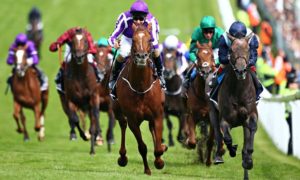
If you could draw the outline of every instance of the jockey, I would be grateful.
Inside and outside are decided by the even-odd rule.
[[[27,30],[28,31],[32,30],[32,26],[31,23],[35,20],[39,21],[38,28],[38,30],[42,31],[41,30],[43,29],[43,25],[41,21],[41,14],[39,10],[35,7],[33,7],[29,13],[28,18]]]
[[[130,10],[124,12],[120,14],[117,20],[115,29],[109,38],[108,41],[111,46],[117,49],[120,48],[120,52],[117,56],[115,62],[114,60],[111,82],[110,80],[109,86],[112,91],[111,96],[115,97],[114,87],[119,74],[121,70],[122,66],[126,59],[130,54],[131,47],[132,43],[133,32],[132,25],[134,22],[137,26],[141,24],[146,26],[151,23],[152,25],[152,29],[151,33],[152,39],[152,44],[154,51],[154,63],[156,67],[158,76],[160,80],[161,85],[164,89],[165,85],[165,81],[162,75],[163,66],[161,61],[158,41],[159,27],[158,22],[154,16],[150,13],[148,9],[148,5],[142,0],[137,0],[131,5]],[[120,42],[116,39],[122,34]]]
[[[62,90],[58,87],[62,85],[62,80],[65,63],[69,62],[71,59],[71,55],[70,50],[71,44],[70,44],[72,39],[76,33],[76,31],[80,31],[82,30],[86,35],[89,47],[87,57],[88,61],[92,66],[94,69],[96,75],[97,81],[97,83],[101,81],[103,76],[97,67],[97,63],[94,60],[94,56],[96,53],[96,49],[93,43],[93,40],[91,34],[86,30],[80,27],[73,27],[64,32],[57,40],[50,45],[49,49],[52,53],[53,52],[57,51],[59,47],[63,46],[66,42],[67,44],[65,54],[65,59],[56,77],[55,81],[57,85],[58,90]]]
[[[187,59],[186,59],[185,55],[188,50],[185,44],[179,41],[177,37],[174,35],[171,35],[167,36],[163,44],[159,47],[162,54],[164,53],[163,50],[165,49],[169,51],[176,51],[176,63],[177,67],[176,74],[180,76],[182,76],[183,72],[187,69],[188,65]],[[164,57],[163,54],[162,57]]]
[[[39,59],[33,42],[29,40],[28,39],[26,35],[22,33],[21,33],[16,36],[15,40],[12,44],[9,49],[9,54],[7,60],[7,64],[9,65],[13,65],[15,61],[15,53],[14,49],[18,47],[19,46],[27,46],[26,51],[28,56],[27,57],[27,64],[34,68],[36,70],[38,78],[40,82],[41,86],[41,91],[46,91],[48,88],[48,79],[47,77],[40,68],[37,67],[38,62],[39,64]],[[8,83],[11,84],[11,75],[8,79]]]
[[[97,47],[107,47],[109,46],[108,39],[104,37],[102,37],[97,41],[96,45],[97,43]],[[115,48],[111,48],[110,51],[110,52],[107,57],[108,59],[108,60],[112,61],[115,53],[116,52]]]
[[[256,35],[253,35],[249,41],[250,52],[249,61],[248,67],[251,69],[250,73],[253,79],[257,94],[257,100],[259,100],[259,94],[262,92],[263,88],[256,75],[256,69],[255,65],[257,60],[257,49],[259,45],[258,39]],[[229,59],[228,59],[231,42],[228,37],[226,33],[224,33],[221,37],[219,43],[219,56],[220,64],[219,68],[217,72],[217,75],[222,73],[223,70],[226,65],[229,64]],[[239,21],[235,21],[230,27],[229,30],[229,34],[234,37],[237,38],[241,38],[245,37],[251,33],[253,32],[251,30],[246,28],[245,24]],[[213,88],[218,84],[216,75],[212,81],[212,86]]]
[[[220,38],[224,31],[224,30],[219,27],[217,27],[215,21],[214,17],[210,16],[205,16],[201,19],[200,24],[200,26],[195,28],[194,32],[192,33],[190,47],[190,61],[194,62],[195,63],[197,59],[197,40],[200,44],[212,42],[212,46],[214,54],[214,58],[216,66],[220,65],[219,64],[218,55],[218,43]],[[190,82],[195,78],[197,73],[195,68],[194,64],[189,70],[186,75],[185,79],[184,84],[183,83],[184,89],[182,95],[184,95],[189,86]]]

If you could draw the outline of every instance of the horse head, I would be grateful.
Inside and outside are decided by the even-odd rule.
[[[197,71],[202,78],[205,79],[209,76],[209,74],[213,72],[215,68],[214,55],[213,57],[212,43],[210,42],[207,44],[200,44],[198,41],[197,43],[197,49],[198,47],[197,56],[197,61],[196,65]]]
[[[247,36],[243,38],[236,38],[227,33],[228,38],[231,40],[232,44],[229,51],[230,58],[229,61],[231,66],[235,73],[238,80],[244,80],[246,77],[247,69],[249,62],[250,51],[249,50],[249,41],[253,35],[253,33],[252,33]]]
[[[75,34],[73,38],[72,37],[71,46],[71,50],[72,58],[75,59],[76,63],[78,64],[82,64],[84,60],[85,59],[86,59],[88,52],[88,43],[86,35],[83,29],[82,28],[78,28],[75,30]]]
[[[108,47],[100,46],[102,47],[97,47],[97,52],[95,56],[95,61],[97,62],[98,68],[102,74],[103,72],[104,76],[108,71],[109,73],[110,68],[112,64],[112,58],[108,57],[112,54],[110,54],[111,50],[111,47],[107,46]]]
[[[138,25],[133,24],[132,27],[134,31],[132,41],[131,55],[133,59],[133,62],[139,67],[145,67],[147,64],[147,60],[149,59],[151,52],[151,36],[150,34],[152,26],[150,23],[146,28],[144,25]]]
[[[26,49],[27,51],[27,45],[23,46],[19,46],[15,48],[15,70],[19,78],[20,77],[24,77],[27,69],[28,69],[29,65],[27,63],[27,54]]]
[[[170,49],[164,48],[163,53],[163,60],[164,60],[163,64],[165,68],[163,73],[165,78],[166,79],[170,79],[175,75],[176,75],[177,66],[176,61],[176,49]]]

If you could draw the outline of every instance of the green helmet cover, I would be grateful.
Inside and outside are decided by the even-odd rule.
[[[210,16],[204,16],[201,20],[200,25],[201,29],[211,28],[215,28],[216,27],[215,22],[215,21],[214,17]]]
[[[108,40],[105,38],[104,37],[100,38],[97,42],[97,45],[100,46],[108,46],[109,44],[108,45]]]

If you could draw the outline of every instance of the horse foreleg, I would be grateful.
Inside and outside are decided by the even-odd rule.
[[[34,128],[36,132],[40,131],[41,125],[40,116],[41,118],[40,104],[39,102],[36,106],[35,105],[33,109],[34,113],[35,122],[35,126]]]
[[[47,108],[48,102],[48,97],[49,91],[47,90],[43,91],[41,93],[41,106],[42,104],[41,109],[41,116],[44,116],[46,108]]]
[[[155,140],[155,147],[154,145],[155,150],[154,153],[155,157],[155,161],[154,163],[156,168],[158,169],[162,169],[164,166],[164,162],[161,158],[161,157],[166,150],[167,152],[167,146],[163,145],[161,141],[162,137],[163,125],[163,118],[161,117],[156,117],[158,118],[154,119],[154,123],[148,124],[152,126],[152,128],[154,131],[153,135],[154,135],[153,139]],[[153,126],[154,124],[154,128]]]
[[[69,101],[68,104],[68,111],[67,111],[68,113],[69,121],[71,128],[71,134],[75,127],[76,126],[80,134],[81,138],[85,141],[87,141],[88,140],[84,133],[84,132],[81,128],[79,123],[79,119],[76,112],[77,108],[73,103]],[[75,131],[74,132],[75,134]]]
[[[16,102],[14,102],[14,108],[13,117],[15,120],[17,125],[17,129],[15,130],[19,133],[23,133],[25,131],[23,130],[25,129],[21,128],[20,123],[19,121],[20,117],[21,106]]]
[[[178,131],[177,140],[182,143],[184,140],[184,130],[186,116],[185,118],[186,115],[183,113],[180,113],[179,118],[178,116],[179,123],[179,127]]]
[[[125,116],[119,115],[118,121],[119,123],[119,125],[121,129],[121,145],[119,151],[120,157],[118,158],[118,162],[119,166],[122,166],[123,167],[127,165],[128,161],[128,159],[126,155],[126,144],[125,146],[126,134],[127,122],[125,118],[123,117]]]
[[[256,132],[257,128],[257,114],[252,114],[254,115],[251,115],[249,119],[248,119],[243,127],[244,133],[244,145],[243,149],[242,154],[243,163],[242,164],[243,168],[249,170],[253,168],[253,165],[252,154],[254,151],[254,136]]]
[[[165,117],[169,133],[168,134],[169,146],[174,146],[174,143],[172,133],[173,125],[171,121],[168,113],[165,113]]]
[[[213,103],[210,100],[209,104],[210,112],[209,110],[210,124],[212,126],[216,142],[217,146],[217,150],[215,155],[214,164],[219,164],[224,163],[222,156],[224,154],[223,143],[223,138],[222,134],[220,130],[220,126],[218,118],[219,114]]]
[[[231,157],[235,157],[236,155],[237,145],[232,145],[232,138],[230,132],[230,128],[231,128],[230,126],[225,119],[222,118],[221,123],[221,128],[223,132],[224,136],[224,143],[226,144],[227,148],[229,151]]]
[[[21,107],[20,112],[20,118],[23,126],[24,132],[24,141],[28,141],[29,139],[29,137],[26,126],[26,120],[25,116],[23,112],[23,110]]]
[[[195,127],[195,123],[194,118],[192,114],[189,114],[187,120],[189,131],[188,137],[186,143],[187,147],[193,149],[196,147],[196,140]]]
[[[107,128],[106,138],[107,142],[109,145],[114,144],[114,140],[113,129],[115,125],[115,117],[112,109],[110,108],[108,111],[109,121],[108,130]]]
[[[133,118],[134,117],[128,117],[129,121],[128,122],[129,127],[134,135],[136,139],[138,144],[138,148],[139,152],[142,157],[144,165],[144,173],[148,175],[151,175],[151,171],[148,164],[147,157],[147,147],[145,143],[143,141],[140,129],[139,124],[137,124],[138,120]],[[161,136],[159,137],[156,137],[157,141],[161,143],[161,138]],[[160,148],[161,146],[161,144],[160,143]],[[156,150],[156,147],[155,148]]]
[[[99,117],[99,107],[97,106],[95,106],[91,108],[89,112],[90,122],[90,126],[91,142],[91,147],[90,154],[93,155],[95,154],[95,150],[94,147],[97,140],[97,136],[99,135],[101,139],[102,138],[100,134]]]
[[[214,143],[214,130],[212,126],[210,124],[209,127],[209,136],[207,142],[206,152],[207,156],[206,159],[207,157],[206,162],[206,166],[210,166],[212,162],[211,161],[211,155]]]

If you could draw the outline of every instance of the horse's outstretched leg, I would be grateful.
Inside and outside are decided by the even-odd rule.
[[[125,167],[127,165],[128,161],[128,159],[126,155],[126,143],[125,145],[126,135],[127,122],[126,119],[123,117],[125,116],[119,115],[118,119],[119,125],[121,129],[121,145],[119,151],[120,157],[118,158],[118,162],[119,166]]]
[[[144,165],[144,173],[148,175],[151,175],[151,171],[148,164],[147,157],[147,147],[145,143],[143,142],[141,133],[139,125],[141,124],[137,124],[138,120],[133,118],[134,117],[128,117],[129,121],[128,122],[129,127],[134,135],[136,139],[138,144],[138,148],[139,152],[142,157]],[[162,138],[160,135],[160,138],[160,139]],[[159,141],[161,142],[161,140],[158,140]],[[158,138],[159,138],[159,137],[155,137]]]
[[[214,131],[212,126],[210,124],[209,126],[209,134],[206,147],[207,157],[206,162],[206,166],[210,166],[212,162],[211,161],[211,155],[214,143]]]
[[[69,122],[71,127],[71,134],[75,127],[76,126],[80,134],[81,138],[85,141],[89,140],[86,138],[88,137],[86,137],[84,132],[81,128],[79,123],[79,119],[76,112],[76,107],[69,102],[70,105],[69,106],[68,114],[69,118]]]
[[[24,131],[24,130],[20,125],[19,118],[20,120],[20,115],[21,107],[18,103],[14,102],[14,109],[13,116],[16,122],[17,126],[16,132],[17,131],[19,133],[23,133]]]
[[[254,136],[256,132],[257,128],[257,114],[253,113],[250,117],[245,123],[243,127],[244,131],[244,145],[242,153],[242,157],[243,161],[242,164],[243,168],[249,170],[253,168],[253,165],[252,154],[254,150],[253,148],[254,144]]]
[[[21,107],[20,112],[20,118],[23,126],[24,132],[24,140],[25,142],[29,140],[29,137],[26,126],[26,120],[25,116],[23,112],[23,110]]]
[[[95,105],[97,106],[93,106],[89,112],[90,124],[91,143],[91,147],[90,154],[93,155],[95,154],[95,144],[97,140],[97,138],[98,134],[101,138],[100,130],[99,119],[99,106]]]
[[[195,126],[195,122],[193,118],[193,115],[191,114],[189,114],[187,120],[189,131],[188,137],[186,141],[186,144],[188,148],[193,149],[196,147],[196,141]]]
[[[40,117],[41,127],[38,134],[38,139],[39,141],[43,141],[45,137],[45,133],[44,120],[44,116],[42,116]]]
[[[39,103],[33,108],[34,112],[35,122],[35,128],[34,126],[35,131],[39,132],[38,131],[40,130],[41,126],[40,118],[41,114],[40,107],[40,103]]]
[[[214,164],[219,164],[224,163],[222,156],[224,154],[223,143],[223,137],[221,132],[220,129],[219,118],[218,120],[219,113],[213,103],[213,102],[210,101],[209,103],[209,107],[210,111],[209,110],[210,123],[213,129],[214,134],[217,146],[217,150],[215,155]]]
[[[227,148],[229,151],[231,157],[235,157],[236,155],[237,145],[232,145],[232,138],[230,134],[230,128],[231,128],[229,124],[228,125],[227,121],[222,118],[221,123],[221,128],[223,132],[224,136],[224,143],[226,144]]]
[[[82,128],[85,133],[85,135],[89,140],[91,137],[91,136],[87,127],[86,126],[86,118],[85,120],[86,115],[85,112],[84,112],[80,110],[78,111],[80,122],[80,124]]]
[[[174,143],[172,133],[173,125],[171,121],[168,113],[165,113],[165,117],[167,122],[167,125],[169,133],[168,134],[169,146],[174,146]]]
[[[111,145],[114,144],[114,140],[113,129],[115,125],[115,119],[114,114],[112,109],[111,107],[108,111],[109,121],[108,130],[107,128],[106,138],[108,146],[108,151],[111,152]]]
[[[184,128],[185,120],[186,118],[184,113],[179,113],[178,117],[179,123],[179,128],[178,132],[177,139],[180,143],[184,142]]]
[[[46,108],[47,108],[48,102],[48,97],[49,91],[47,90],[43,91],[41,93],[41,114],[40,112],[41,116],[44,116]]]

